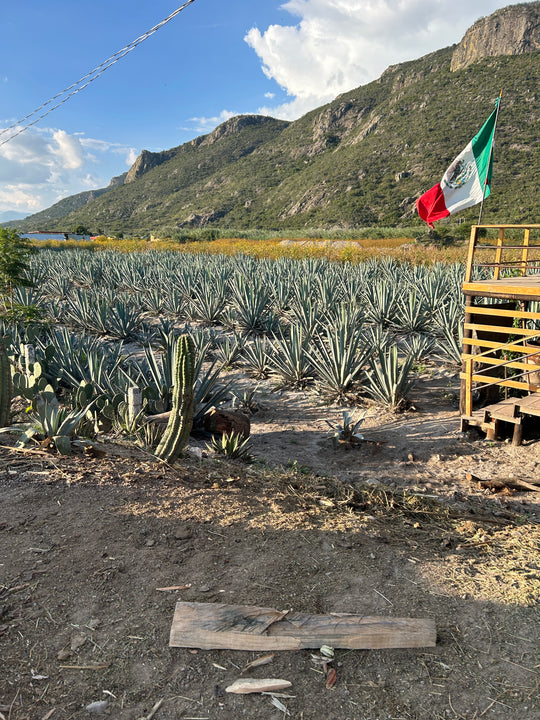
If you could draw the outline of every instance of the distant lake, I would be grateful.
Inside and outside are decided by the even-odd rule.
[[[20,237],[35,240],[45,241],[52,240],[56,240],[60,241],[71,240],[81,241],[90,240],[90,235],[80,235],[73,233],[45,232],[31,232],[29,233],[20,234]]]

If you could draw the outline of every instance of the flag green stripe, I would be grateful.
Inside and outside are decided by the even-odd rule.
[[[485,198],[490,194],[490,186],[492,171],[492,164],[491,151],[494,135],[497,112],[496,108],[491,114],[482,127],[472,140],[472,149],[475,159],[479,180],[483,187],[485,183]]]

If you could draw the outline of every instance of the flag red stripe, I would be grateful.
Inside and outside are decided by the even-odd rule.
[[[417,201],[417,208],[419,216],[431,227],[434,222],[451,214],[446,207],[444,195],[440,183],[438,183],[420,197]]]

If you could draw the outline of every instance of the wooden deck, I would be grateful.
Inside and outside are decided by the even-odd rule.
[[[497,279],[464,282],[462,286],[464,295],[469,296],[479,296],[483,297],[507,299],[511,300],[536,301],[540,299],[540,274],[515,277],[508,277]]]
[[[472,227],[465,277],[462,287],[465,300],[460,406],[462,427],[477,426],[485,430],[490,438],[496,438],[500,421],[515,425],[514,444],[521,444],[522,420],[525,416],[540,417],[540,225],[519,226],[513,225]],[[478,393],[487,406],[480,410],[473,410],[473,393]],[[497,230],[497,239],[480,239],[481,230]],[[478,269],[484,272],[484,280],[473,279]],[[518,391],[526,397],[516,398],[507,396]],[[507,241],[505,234],[508,229],[512,231],[512,239]],[[521,236],[521,241],[514,239]]]
[[[522,440],[522,422],[527,416],[540,418],[540,394],[536,393],[522,398],[508,398],[499,402],[474,411],[471,416],[462,416],[461,421],[462,432],[470,427],[478,427],[486,432],[488,439],[497,440],[501,422],[514,424],[513,445],[520,445]]]

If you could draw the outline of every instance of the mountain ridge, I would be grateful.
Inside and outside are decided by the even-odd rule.
[[[21,222],[9,223],[20,228],[62,229],[80,224],[112,234],[119,232],[171,235],[185,228],[216,226],[227,228],[295,229],[319,227],[348,228],[379,224],[390,225],[409,224],[415,216],[415,199],[441,177],[447,164],[474,135],[491,110],[500,88],[504,87],[495,157],[493,193],[485,205],[491,222],[536,221],[538,214],[538,168],[540,157],[537,129],[539,120],[540,52],[534,46],[540,25],[540,1],[505,8],[471,26],[460,43],[413,60],[388,67],[377,80],[338,96],[335,100],[291,122],[255,115],[236,116],[218,126],[214,131],[176,147],[156,153],[143,150],[121,183],[103,190],[83,204],[75,204],[64,216],[39,213]],[[492,42],[483,42],[488,27],[496,27],[504,54],[492,55]],[[475,209],[459,214],[463,220],[474,220]],[[66,209],[70,197],[52,207]],[[519,32],[527,34],[527,42],[519,44]]]

